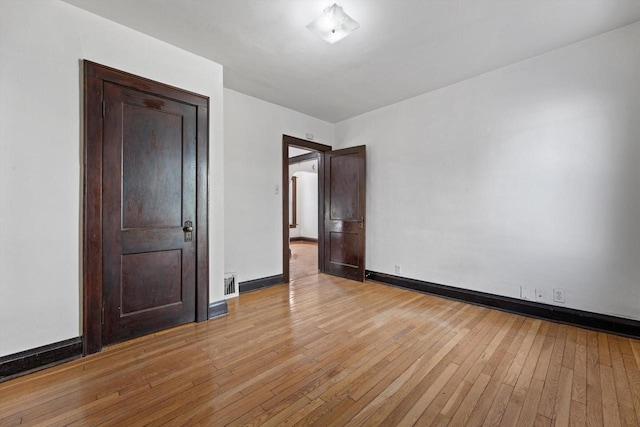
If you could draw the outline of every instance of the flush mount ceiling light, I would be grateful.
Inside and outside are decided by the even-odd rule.
[[[342,39],[360,27],[359,23],[346,14],[342,8],[335,3],[331,6],[326,8],[321,16],[306,26],[309,30],[318,35],[328,42],[332,44]]]

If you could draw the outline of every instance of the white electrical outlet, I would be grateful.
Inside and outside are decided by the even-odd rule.
[[[401,272],[401,266],[399,265],[395,265],[395,274],[400,274]]]
[[[531,300],[532,299],[528,289],[526,286],[521,286],[520,289],[520,295],[521,299],[527,300]]]
[[[544,290],[540,289],[536,289],[535,292],[535,297],[536,301],[541,302],[543,302],[545,299],[545,294]]]
[[[553,292],[553,298],[554,302],[563,303],[565,303],[565,290],[563,289],[554,289]]]

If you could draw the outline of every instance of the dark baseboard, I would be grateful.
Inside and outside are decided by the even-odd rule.
[[[82,337],[77,337],[63,341],[36,348],[5,356],[0,357],[0,382],[37,370],[74,359],[82,356]]]
[[[264,288],[276,285],[285,283],[284,279],[282,274],[253,280],[238,283],[239,284],[239,292],[242,293]]]
[[[289,239],[291,240],[289,241],[300,241],[309,242],[313,242],[317,243],[319,239],[315,238],[303,237],[293,237]]]
[[[427,293],[510,312],[596,330],[640,339],[640,325],[639,321],[564,307],[529,301],[443,285],[366,270],[366,278],[369,280]]]
[[[228,314],[228,305],[226,299],[221,301],[209,303],[208,308],[208,319],[212,319],[218,317],[223,316]]]

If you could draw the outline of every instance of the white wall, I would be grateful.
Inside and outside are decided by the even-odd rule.
[[[0,356],[14,353],[81,335],[81,167],[82,159],[81,130],[81,59],[87,59],[208,96],[211,100],[210,192],[211,226],[210,252],[211,264],[211,301],[222,300],[224,253],[222,107],[222,67],[217,64],[56,0],[40,1],[3,0],[0,6]]]
[[[297,227],[289,229],[290,238],[297,237],[318,238],[318,177],[317,173],[318,159],[301,162],[289,165],[289,176],[297,176],[296,208],[297,218]]]
[[[300,233],[301,237],[318,239],[318,174],[316,173],[302,171],[297,173],[299,186],[298,188],[299,210],[301,230]]]
[[[307,132],[314,134],[314,141],[331,145],[333,128],[331,124],[279,106],[231,90],[225,89],[224,135],[225,139],[225,209],[225,270],[238,272],[239,282],[282,274],[282,192],[275,194],[275,187],[282,184],[282,134],[304,138]]]
[[[337,124],[334,135],[336,148],[367,144],[367,269],[394,274],[394,265],[401,265],[401,276],[518,298],[520,285],[546,290],[545,302],[550,302],[553,288],[566,289],[566,306],[640,320],[640,166],[640,22],[629,26]]]

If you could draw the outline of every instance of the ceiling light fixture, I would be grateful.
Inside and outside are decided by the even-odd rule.
[[[321,16],[306,26],[309,30],[318,35],[326,41],[332,44],[340,40],[359,28],[360,24],[354,20],[344,12],[343,8],[334,3],[332,6],[326,8]]]

